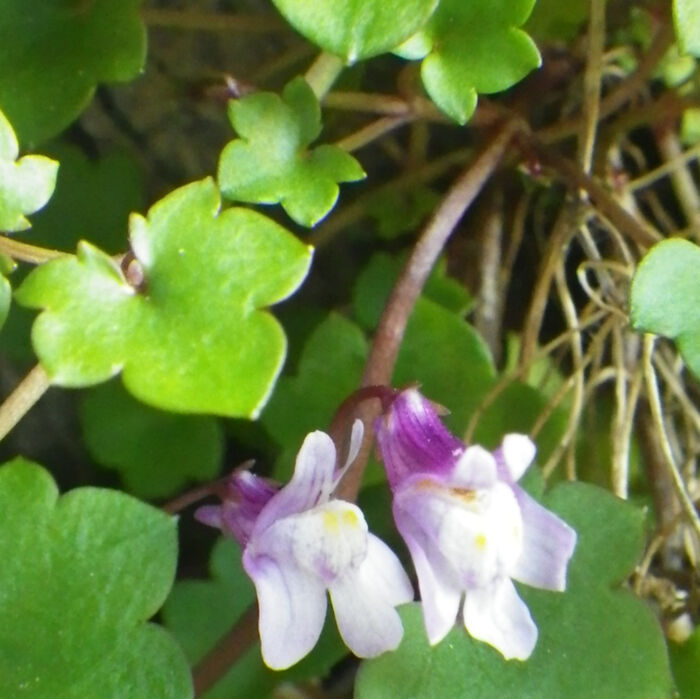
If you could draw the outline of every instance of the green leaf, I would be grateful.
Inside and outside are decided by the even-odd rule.
[[[46,139],[62,130],[75,119],[89,101],[97,83],[126,81],[137,77],[143,68],[146,51],[146,33],[138,12],[139,0],[5,0],[0,19],[0,106],[15,126],[21,142],[30,145]]]
[[[444,420],[454,432],[461,433],[466,426],[469,418],[495,380],[495,371],[488,348],[482,338],[471,325],[458,316],[430,300],[420,297],[410,317],[399,353],[392,381],[393,385],[400,386],[415,382],[420,384],[422,392],[432,400],[450,407],[451,412]]]
[[[684,643],[669,642],[669,654],[674,677],[680,699],[696,699],[700,694],[700,687],[698,683],[698,669],[700,665],[700,631],[696,628],[692,635]]]
[[[589,4],[586,0],[568,0],[564,2],[557,0],[537,0],[531,15],[527,21],[526,28],[537,40],[548,40],[571,41],[575,38],[588,16]]]
[[[54,384],[69,387],[83,387],[104,381],[120,371],[126,388],[141,401],[166,410],[255,417],[265,402],[283,361],[286,345],[284,333],[275,319],[262,309],[290,295],[306,276],[312,251],[278,225],[254,211],[233,208],[219,213],[219,193],[210,178],[177,189],[151,208],[147,217],[131,216],[131,245],[144,277],[143,285],[135,289],[110,257],[87,243],[80,243],[77,256],[55,260],[35,269],[16,292],[16,301],[28,307],[46,309],[35,320],[31,339],[41,362]]]
[[[117,382],[113,381],[87,392],[80,406],[80,416],[85,444],[93,458],[100,464],[118,470],[130,492],[145,498],[167,497],[182,489],[190,480],[203,481],[213,479],[218,471],[223,454],[223,435],[219,423],[211,417],[172,414],[153,409],[135,400]]]
[[[559,594],[520,586],[520,593],[528,605],[540,632],[534,653],[527,662],[505,661],[496,650],[471,638],[462,627],[455,628],[443,642],[432,648],[428,645],[418,604],[407,605],[401,609],[405,632],[404,639],[398,650],[362,664],[357,680],[355,696],[359,699],[382,699],[396,696],[396,687],[400,685],[402,694],[417,699],[514,698],[565,697],[573,699],[595,697],[670,697],[672,687],[665,644],[658,622],[645,604],[617,585],[631,572],[643,547],[643,513],[597,487],[578,483],[556,486],[544,500],[544,504],[569,522],[578,532],[577,547],[569,567],[567,591]]]
[[[2,111],[0,111],[0,231],[14,232],[29,228],[31,225],[25,216],[33,213],[44,206],[51,197],[55,186],[58,167],[57,162],[43,156],[35,155],[28,155],[18,159],[19,149],[14,130]]]
[[[353,296],[353,313],[359,324],[368,331],[375,328],[393,285],[405,260],[405,255],[391,256],[385,253],[379,252],[373,255],[356,280]],[[447,275],[445,259],[439,259],[432,271],[423,290],[423,296],[460,316],[464,315],[472,304],[472,300],[467,290],[458,282]]]
[[[381,239],[390,239],[398,237],[403,234],[413,232],[419,227],[428,214],[434,210],[440,199],[439,194],[433,189],[426,186],[419,185],[408,190],[393,190],[375,195],[367,204],[367,214],[376,221],[377,233]]]
[[[391,50],[419,29],[436,7],[438,0],[354,0],[343,2],[332,0],[272,0],[277,8],[293,27],[309,40],[325,50],[343,58],[350,63]]]
[[[636,330],[658,334],[675,340],[687,366],[696,376],[700,378],[700,278],[697,273],[700,268],[700,247],[685,240],[675,238],[655,244],[639,264],[633,279],[630,295],[630,315],[633,326]]]
[[[700,108],[688,108],[683,111],[681,122],[681,127],[680,131],[681,139],[684,145],[690,146],[694,145],[700,141]]]
[[[281,377],[273,396],[262,414],[260,421],[272,437],[283,449],[274,471],[275,477],[282,481],[288,480],[292,473],[295,456],[306,434],[317,429],[324,429],[328,426],[339,403],[358,387],[368,348],[368,344],[362,331],[350,321],[338,314],[331,313],[311,334],[305,344],[296,375]]]
[[[692,54],[700,57],[700,0],[673,0],[673,15],[675,31],[679,46],[683,52]]]
[[[320,108],[313,92],[303,78],[298,78],[286,85],[281,98],[273,93],[257,93],[229,102],[229,117],[234,128],[241,138],[228,143],[222,152],[218,170],[218,179],[223,195],[230,200],[254,203],[273,204],[280,203],[293,220],[303,226],[312,226],[327,214],[335,204],[339,192],[338,183],[354,181],[364,178],[365,174],[358,162],[350,154],[335,146],[323,145],[308,151],[307,146],[318,137],[321,129]]]
[[[56,143],[44,149],[47,154],[59,161],[61,165],[54,194],[50,205],[33,217],[31,230],[20,235],[20,239],[32,244],[68,251],[74,250],[80,240],[87,240],[110,254],[122,253],[128,248],[127,225],[129,212],[141,209],[143,205],[142,174],[136,161],[124,152],[116,151],[110,152],[96,159],[90,159],[77,147],[63,143]]]
[[[176,584],[163,609],[164,624],[181,643],[191,664],[195,664],[211,649],[255,599],[253,586],[242,567],[240,549],[231,539],[220,538],[214,546],[210,560],[211,580],[183,580]],[[214,687],[203,695],[203,699],[230,699],[235,696],[250,699],[263,699],[269,697],[276,686],[285,681],[302,680],[324,675],[347,651],[334,628],[334,622],[329,613],[323,633],[314,651],[302,661],[285,672],[274,672],[268,669],[262,661],[258,644],[252,645]]]
[[[463,124],[470,118],[476,106],[478,92],[486,94],[503,91],[519,81],[529,72],[540,65],[541,59],[536,46],[527,34],[518,28],[528,18],[535,0],[440,0],[439,6],[425,27],[405,45],[395,51],[400,55],[412,59],[424,57],[421,67],[421,76],[427,92],[438,107],[457,122]]]
[[[43,468],[18,458],[0,468],[0,507],[3,514],[0,532],[0,554],[4,563],[0,569],[0,696],[9,697],[82,699],[86,698],[157,697],[180,699],[192,696],[191,681],[183,653],[164,629],[146,622],[162,604],[174,580],[177,555],[175,519],[123,493],[90,487],[76,489],[59,498],[55,483]]]

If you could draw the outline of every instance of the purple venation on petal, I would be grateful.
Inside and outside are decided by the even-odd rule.
[[[443,475],[449,473],[464,450],[464,445],[445,428],[431,404],[415,389],[407,389],[397,395],[389,411],[375,421],[375,429],[378,446],[384,463],[390,485],[394,489],[407,478],[418,473],[429,473],[435,475]]]
[[[194,514],[195,519],[207,525],[219,528],[226,534],[233,537],[242,547],[246,545],[259,514],[271,498],[277,493],[278,489],[263,478],[257,476],[246,469],[237,469],[229,478],[226,484],[226,489],[220,506],[203,506],[197,509]]]

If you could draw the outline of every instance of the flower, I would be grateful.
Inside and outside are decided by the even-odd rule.
[[[393,514],[398,529],[407,544],[417,573],[425,626],[431,644],[439,643],[453,626],[464,597],[462,613],[465,628],[474,637],[495,647],[506,658],[528,659],[536,644],[537,630],[528,609],[518,595],[512,580],[550,590],[564,591],[566,583],[566,568],[576,543],[576,532],[529,496],[516,483],[534,459],[536,447],[526,435],[508,434],[493,454],[478,446],[467,447],[444,428],[430,402],[413,388],[398,393],[375,424],[378,446],[393,494]]]
[[[341,636],[351,651],[360,657],[372,657],[397,647],[403,635],[403,627],[394,606],[413,600],[413,588],[395,554],[379,539],[370,533],[361,510],[355,504],[332,498],[332,493],[343,472],[335,469],[336,454],[334,445],[328,434],[318,431],[307,436],[298,454],[292,480],[279,490],[248,471],[237,471],[231,477],[222,506],[200,508],[194,515],[202,522],[218,527],[236,539],[243,548],[243,566],[255,585],[259,607],[259,628],[263,660],[272,669],[281,670],[293,665],[311,651],[319,638],[326,614],[328,591]],[[348,464],[355,458],[362,435],[362,424],[357,420],[353,429]]]

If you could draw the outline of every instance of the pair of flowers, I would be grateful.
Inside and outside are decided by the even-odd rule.
[[[537,628],[511,580],[559,592],[565,588],[566,567],[575,547],[576,534],[568,525],[534,501],[516,484],[535,456],[535,446],[525,435],[509,434],[493,454],[478,446],[467,447],[444,428],[431,404],[414,388],[397,393],[375,424],[377,443],[393,496],[393,514],[397,528],[408,546],[417,575],[426,630],[431,645],[440,642],[453,626],[462,606],[463,622],[469,634],[496,647],[507,658],[528,659],[537,641]],[[243,566],[255,585],[259,608],[259,627],[263,659],[273,669],[285,669],[303,658],[316,644],[325,620],[328,591],[342,639],[358,657],[373,657],[398,646],[404,630],[395,607],[414,598],[413,588],[395,553],[369,531],[361,510],[355,505],[332,497],[345,468],[354,460],[362,438],[360,421],[354,424],[346,467],[337,470],[335,446],[329,436],[319,431],[308,434],[298,454],[293,478],[281,489],[243,469],[231,475],[221,506],[200,507],[195,517],[236,538],[243,550]]]

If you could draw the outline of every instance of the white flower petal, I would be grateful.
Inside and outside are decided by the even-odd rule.
[[[315,645],[320,635],[326,614],[327,602],[325,588],[320,582],[293,565],[287,564],[280,565],[274,560],[266,556],[250,556],[246,550],[243,556],[243,566],[255,585],[259,609],[259,630],[263,660],[271,669],[280,670],[288,668],[309,653]]]
[[[333,481],[330,487],[332,492],[336,488],[350,466],[351,466],[358,454],[361,446],[364,433],[364,427],[363,423],[360,419],[356,419],[353,424],[350,439],[347,458],[344,466],[336,471],[334,475]]]
[[[328,435],[320,431],[314,431],[307,436],[296,458],[295,470],[290,482],[272,497],[261,511],[255,524],[253,535],[257,534],[279,519],[310,509],[320,502],[322,494],[329,495],[332,486],[336,455],[334,443]]]
[[[403,634],[403,626],[394,606],[413,600],[413,589],[406,574],[394,553],[377,537],[369,535],[367,556],[359,568],[346,575],[338,577],[329,587],[330,596],[341,637],[353,653],[360,657],[373,657],[398,647]]]
[[[406,501],[407,509],[403,510],[399,502],[400,498],[395,498],[393,508],[395,521],[398,529],[409,549],[417,575],[421,596],[424,621],[429,642],[434,645],[441,641],[454,625],[458,613],[462,590],[455,574],[436,548],[435,542],[429,539],[416,522],[410,509],[410,500]]]
[[[496,462],[492,454],[481,446],[475,445],[467,448],[458,459],[450,476],[450,485],[454,487],[461,487],[475,490],[489,487],[497,480]]]
[[[493,646],[507,659],[525,660],[531,655],[537,640],[537,629],[524,602],[519,597],[512,582],[507,578],[501,578],[491,586],[467,591],[464,606],[464,624],[470,635]]]
[[[519,505],[523,524],[523,541],[521,554],[510,572],[511,577],[519,581],[532,586],[550,590],[563,591],[566,586],[566,576],[567,564],[573,553],[577,537],[576,532],[561,519],[543,507],[516,485],[513,490]]]
[[[364,427],[363,423],[360,419],[356,419],[353,424],[351,434],[350,442],[347,459],[347,465],[350,465],[354,461],[358,454],[361,446],[364,433]]]
[[[522,434],[512,433],[506,435],[503,439],[501,448],[504,461],[513,482],[517,482],[533,461],[536,453],[536,446],[528,436]]]

